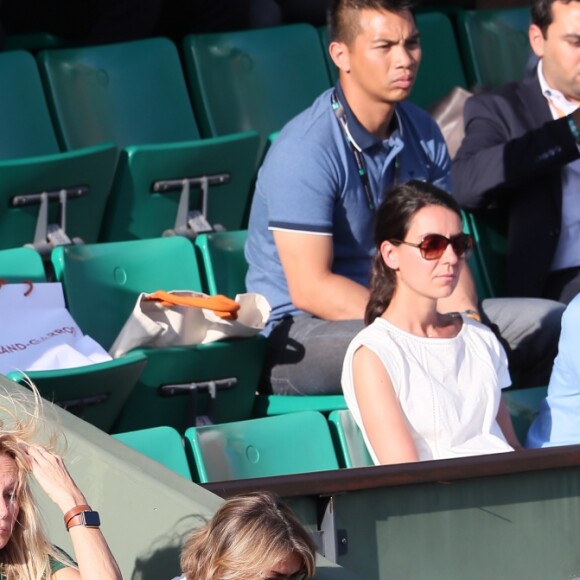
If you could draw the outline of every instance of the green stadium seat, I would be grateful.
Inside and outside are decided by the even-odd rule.
[[[22,247],[24,248],[16,248],[0,250],[0,280],[10,283],[21,283],[25,280],[33,282],[46,282],[46,275],[43,262],[39,253],[35,249]]]
[[[263,416],[272,416],[309,410],[320,412],[326,415],[335,410],[342,410],[348,408],[343,395],[311,395],[305,396],[275,395],[271,394],[269,395],[257,395],[254,407],[254,415],[258,417]]]
[[[322,414],[311,411],[303,412],[218,425],[188,429],[185,434],[186,449],[195,481],[202,483],[311,472],[338,469],[338,464],[327,422]]]
[[[25,386],[31,381],[35,384],[42,397],[56,404],[104,431],[109,433],[117,420],[122,409],[128,400],[146,365],[147,359],[143,353],[132,352],[123,358],[81,367],[46,371],[13,372],[6,375],[12,380]]]
[[[245,292],[245,278],[248,267],[244,254],[244,248],[247,237],[247,229],[237,231],[219,232],[208,234],[201,234],[195,239],[195,243],[203,269],[204,279],[204,288],[208,294],[223,294],[233,298],[237,294]]]
[[[463,230],[473,236],[476,246],[472,255],[467,261],[475,286],[478,299],[481,300],[493,297],[494,293],[487,267],[482,261],[483,260],[481,247],[479,247],[480,239],[479,235],[472,222],[472,214],[462,209],[462,214]]]
[[[450,92],[456,86],[464,88],[468,86],[451,20],[445,13],[436,11],[432,12],[425,11],[417,14],[416,19],[420,34],[422,50],[422,58],[418,75],[409,100],[425,109],[430,107]]]
[[[113,437],[121,442],[160,463],[187,479],[191,479],[191,474],[181,435],[175,429],[165,426],[160,426],[141,430],[114,434]]]
[[[497,297],[505,295],[507,266],[506,262],[507,252],[507,214],[502,209],[483,209],[472,211],[466,211],[465,214],[468,220],[470,233],[474,236],[476,243],[475,253],[483,275],[487,281],[488,294],[483,297]]]
[[[29,53],[22,51],[8,51],[0,54],[0,75],[11,82],[5,82],[0,95],[0,195],[0,248],[10,248],[32,243],[47,254],[51,245],[68,241],[61,236],[63,228],[69,239],[80,238],[87,242],[96,242],[115,168],[116,158],[115,146],[110,143],[63,153],[59,148],[35,60]]]
[[[9,378],[25,386],[31,381],[35,384],[42,397],[66,409],[105,431],[111,428],[135,385],[146,363],[146,358],[143,354],[131,353],[129,357],[75,368],[44,371],[13,372],[8,374]],[[36,282],[46,282],[44,265],[40,254],[31,248],[15,248],[0,251],[0,279],[18,284],[25,280]]]
[[[331,431],[340,465],[345,468],[373,466],[374,463],[369,453],[362,434],[349,409],[344,410],[336,410],[330,413],[328,419]]]
[[[99,46],[41,51],[37,57],[62,146],[70,150],[107,141],[113,141],[120,150],[117,170],[100,237],[101,242],[159,237],[166,231],[192,236],[218,224],[228,229],[241,228],[257,160],[259,138],[255,130],[213,139],[201,139],[193,112],[176,47],[165,37],[144,40]]]
[[[250,417],[261,370],[265,340],[259,336],[253,338],[235,339],[188,347],[171,347],[133,350],[147,355],[147,365],[112,431],[123,432],[164,425],[182,431],[204,415],[216,422],[233,421]],[[61,247],[53,251],[52,260],[57,279],[62,281],[69,310],[80,327],[105,348],[109,349],[133,309],[139,293],[180,289],[201,291],[201,283],[193,245],[183,237],[164,238]]]
[[[309,24],[291,24],[270,28],[218,33],[189,35],[184,40],[184,51],[188,82],[202,132],[205,136],[216,136],[251,129],[257,130],[261,140],[261,151],[265,147],[271,133],[280,130],[285,123],[312,103],[316,97],[331,85],[317,30]]]
[[[484,88],[495,87],[511,81],[517,80],[524,76],[525,68],[531,53],[528,37],[528,31],[530,23],[530,11],[529,6],[507,8],[467,10],[458,11],[457,17],[460,47],[465,59],[468,78],[470,85],[478,85]]]
[[[15,50],[23,50],[34,53],[44,49],[59,48],[64,47],[71,44],[71,42],[63,38],[48,32],[36,32],[38,33],[20,34],[9,34],[4,37],[4,50],[10,51]]]

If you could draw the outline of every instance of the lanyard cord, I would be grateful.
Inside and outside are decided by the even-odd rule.
[[[357,168],[367,200],[369,208],[373,213],[376,209],[376,206],[373,197],[369,178],[362,150],[354,140],[348,128],[346,114],[342,105],[339,101],[336,94],[336,90],[333,90],[331,97],[331,106],[353,154]],[[393,186],[397,184],[399,180],[399,173],[400,169],[399,156],[397,155],[394,162],[395,168],[395,176]]]

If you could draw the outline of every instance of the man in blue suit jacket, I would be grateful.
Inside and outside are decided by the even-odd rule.
[[[551,298],[567,303],[580,291],[580,90],[580,1],[546,0],[532,0],[532,22],[529,32],[531,48],[540,59],[534,75],[472,98],[465,105],[465,138],[454,161],[452,172],[453,193],[464,208],[471,209],[494,207],[505,210],[508,222],[507,295]]]

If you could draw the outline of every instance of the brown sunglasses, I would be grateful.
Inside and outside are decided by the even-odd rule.
[[[429,234],[424,237],[420,243],[413,243],[401,240],[392,239],[390,243],[397,244],[403,244],[414,247],[419,248],[422,257],[427,260],[435,260],[441,258],[450,243],[456,256],[461,259],[470,257],[473,251],[474,245],[474,240],[472,235],[461,233],[449,238],[439,234]]]

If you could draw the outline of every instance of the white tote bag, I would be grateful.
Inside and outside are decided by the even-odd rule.
[[[5,284],[0,286],[0,373],[5,374],[14,371],[27,371],[50,370],[77,367],[111,360],[110,356],[101,346],[88,336],[84,335],[66,308],[61,283],[24,283],[22,284]]]
[[[198,292],[182,290],[167,292],[160,291],[150,294],[140,293],[133,310],[110,350],[110,354],[116,358],[135,348],[142,347],[160,347],[205,344],[226,338],[255,336],[263,329],[268,319],[271,309],[265,297],[258,294],[237,294],[235,301],[222,295],[211,296]]]

